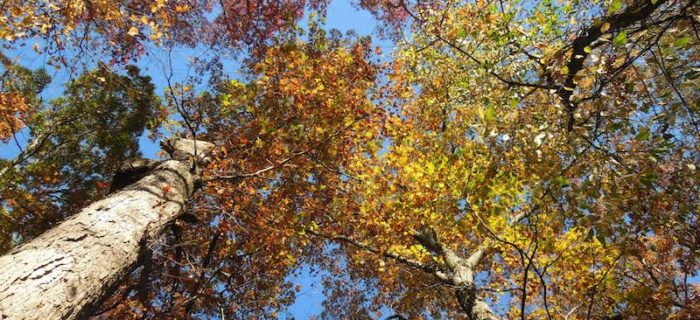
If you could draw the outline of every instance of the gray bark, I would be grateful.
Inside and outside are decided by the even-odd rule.
[[[469,258],[460,257],[457,253],[440,242],[435,232],[429,228],[415,233],[414,238],[422,245],[429,250],[442,256],[445,262],[446,267],[450,270],[450,275],[444,278],[447,282],[455,288],[455,294],[460,307],[466,312],[470,320],[498,320],[499,318],[486,302],[479,296],[475,282],[476,268],[483,256],[486,249],[489,245],[489,241],[485,240],[471,255]]]
[[[149,240],[156,238],[168,223],[176,217],[194,192],[198,174],[192,169],[194,158],[199,162],[207,160],[202,156],[214,147],[209,142],[177,140],[168,143],[173,159],[162,162],[140,180],[117,191],[105,199],[92,204],[61,224],[0,258],[0,319],[67,319],[84,318],[92,314],[96,306],[135,266],[142,251],[148,244]]]

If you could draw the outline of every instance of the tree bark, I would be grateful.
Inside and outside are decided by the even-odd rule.
[[[478,295],[478,291],[475,283],[476,267],[483,256],[486,249],[490,244],[488,240],[486,240],[467,258],[460,257],[457,253],[440,242],[435,231],[429,228],[419,231],[414,234],[414,238],[423,246],[427,249],[443,257],[445,264],[451,275],[446,279],[455,289],[455,295],[459,304],[462,309],[468,316],[470,320],[498,320],[499,318],[486,302]]]
[[[459,257],[450,249],[444,248],[444,256],[447,263],[453,274],[452,279],[453,284],[456,288],[455,291],[456,297],[460,306],[467,314],[470,320],[498,320],[499,318],[490,307],[479,295],[476,287],[475,280],[476,271],[475,270],[476,265],[469,262],[470,259],[466,259]]]
[[[160,234],[168,222],[176,218],[187,201],[193,194],[198,177],[193,161],[201,162],[206,161],[205,155],[214,148],[211,143],[189,140],[177,140],[167,143],[173,159],[162,162],[138,181],[83,209],[79,213],[33,240],[0,257],[0,319],[66,319],[85,318],[91,315],[98,304],[136,264],[140,253],[146,249],[149,242]]]
[[[463,285],[457,288],[455,293],[460,306],[467,314],[470,320],[499,320],[499,318],[485,301],[479,296],[473,283],[467,285]]]

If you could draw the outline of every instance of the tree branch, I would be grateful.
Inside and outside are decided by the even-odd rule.
[[[598,40],[605,34],[611,34],[631,25],[635,23],[646,19],[658,8],[667,1],[665,0],[652,1],[640,0],[634,3],[629,5],[624,12],[611,15],[601,20],[595,22],[589,27],[583,30],[577,38],[572,42],[570,58],[566,65],[568,69],[568,74],[562,86],[558,88],[557,93],[563,104],[567,109],[569,118],[567,125],[567,130],[572,131],[575,123],[574,112],[577,107],[576,103],[572,102],[571,98],[576,87],[575,78],[576,74],[583,69],[585,60],[589,54],[587,48],[594,42]],[[604,31],[602,29],[604,25],[608,28]]]
[[[324,238],[331,241],[347,243],[355,247],[399,262],[413,268],[422,270],[435,276],[441,281],[448,284],[452,284],[451,279],[445,274],[435,267],[410,258],[405,257],[399,254],[388,251],[382,251],[376,248],[346,236],[338,235],[328,235],[309,229],[305,229],[304,231],[314,236]]]

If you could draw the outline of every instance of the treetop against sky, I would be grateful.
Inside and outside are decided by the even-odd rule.
[[[656,318],[689,319],[700,312],[699,271],[698,184],[700,6],[695,0],[495,1],[158,0],[152,1],[6,0],[0,22],[2,77],[0,96],[0,247],[4,275],[0,276],[0,314],[13,318],[52,317],[229,319],[234,318],[407,319],[577,319]]]

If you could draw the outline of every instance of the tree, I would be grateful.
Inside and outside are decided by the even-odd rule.
[[[197,236],[195,228],[214,233],[211,238],[196,237],[194,246],[159,247],[156,238],[140,243],[140,251],[145,253],[139,263],[143,268],[133,274],[133,278],[124,283],[125,297],[144,305],[143,311],[150,313],[157,300],[171,314],[190,313],[194,307],[201,312],[210,312],[212,286],[224,285],[231,290],[250,280],[240,277],[238,267],[247,266],[246,272],[254,277],[256,272],[270,272],[267,277],[255,284],[256,292],[246,288],[244,300],[250,300],[252,314],[268,313],[284,305],[278,300],[278,295],[291,289],[284,284],[285,268],[292,269],[297,264],[292,253],[285,249],[287,242],[282,238],[271,238],[260,230],[275,228],[264,219],[253,218],[245,223],[261,232],[243,235],[244,228],[234,228],[233,221],[223,219],[220,213],[207,210],[212,194],[219,195],[230,203],[232,199],[240,199],[240,203],[248,207],[256,201],[265,201],[263,197],[256,199],[256,189],[271,186],[267,176],[279,169],[290,172],[279,185],[278,197],[290,198],[296,193],[315,192],[322,196],[325,191],[314,189],[314,183],[307,176],[316,171],[319,179],[328,172],[315,163],[319,161],[342,161],[343,155],[353,150],[353,144],[335,144],[340,141],[351,141],[347,135],[369,138],[357,125],[377,113],[366,94],[373,81],[375,66],[367,61],[370,51],[364,39],[343,39],[337,34],[327,39],[324,30],[314,27],[313,39],[308,44],[291,35],[266,49],[259,59],[250,61],[251,79],[248,85],[236,80],[218,79],[214,94],[189,95],[188,85],[170,88],[173,95],[166,97],[192,126],[207,128],[203,137],[218,141],[222,153],[230,152],[208,170],[214,175],[207,177],[212,193],[202,197],[203,202],[172,215],[162,217],[155,225],[165,225],[176,241],[183,241],[182,228],[188,212],[204,212],[194,220],[213,218],[221,223],[188,226],[191,236]],[[116,315],[141,309],[130,307],[126,309],[107,300],[104,308],[94,308],[94,301],[109,289],[88,295],[83,303],[75,306],[74,316],[84,316],[93,313]],[[217,271],[212,275],[196,269],[182,270],[181,260],[196,256],[203,264],[217,266]],[[189,274],[200,281],[163,290],[163,283],[174,273]],[[78,108],[82,113],[85,96],[94,97],[96,102],[113,95],[109,90],[107,95],[99,92],[67,99],[64,108]],[[231,259],[231,247],[216,248],[220,238],[230,244],[233,229],[242,252],[239,258]],[[258,248],[249,250],[245,247],[264,246],[273,250],[284,250],[273,256],[263,255]],[[131,264],[117,264],[114,269],[122,270],[113,277],[122,277]],[[248,264],[242,258],[255,254],[255,264]],[[166,268],[149,268],[154,262],[172,266]],[[43,240],[35,239],[18,248],[14,252]],[[291,213],[278,223],[286,223],[296,218]],[[257,207],[275,215],[273,202],[267,208]],[[94,77],[86,80],[83,84],[100,84]],[[267,162],[277,164],[260,168],[254,167]],[[246,310],[236,305],[236,313],[245,314]],[[283,232],[291,235],[294,231],[291,225]],[[246,179],[245,183],[238,186],[230,183]],[[129,112],[139,119],[143,112]],[[76,125],[89,125],[89,121],[81,120]],[[115,295],[117,304],[121,303],[120,293]],[[260,307],[259,295],[266,299]],[[115,104],[124,104],[124,100],[116,99]],[[66,127],[67,132],[74,132],[76,128]],[[114,136],[97,132],[99,137]],[[106,146],[114,146],[116,141],[109,141]],[[138,289],[138,296],[130,295]]]
[[[172,140],[166,144],[172,159],[159,163],[140,161],[132,162],[119,178],[137,182],[127,183],[125,187],[103,200],[95,202],[63,223],[1,258],[0,265],[3,270],[0,287],[2,318],[79,318],[91,315],[97,302],[136,264],[144,243],[161,233],[167,223],[177,215],[196,188],[197,178],[196,168],[207,160],[207,155],[214,146],[210,143],[192,140]]]
[[[149,280],[143,286],[144,273],[137,273],[106,306],[108,318],[133,314],[150,318],[166,314],[182,318],[195,313],[216,318],[221,312],[236,318],[276,317],[277,312],[293,301],[295,289],[285,278],[305,261],[306,250],[318,251],[309,245],[309,239],[297,238],[298,227],[325,213],[325,204],[337,196],[338,189],[330,187],[342,179],[333,169],[368,142],[376,130],[371,124],[382,115],[369,99],[377,67],[370,59],[373,52],[364,39],[342,38],[337,35],[326,35],[322,29],[312,27],[309,41],[302,41],[299,35],[279,40],[251,63],[247,81],[224,78],[215,80],[213,91],[182,101],[181,106],[198,106],[189,114],[194,123],[201,119],[202,139],[217,142],[218,152],[204,174],[205,188],[195,198],[187,211],[196,221],[176,220],[169,242],[153,246],[152,265],[167,268],[153,268],[146,273]],[[171,281],[173,277],[191,279],[184,281]]]
[[[150,77],[142,76],[136,67],[128,66],[125,76],[115,73],[103,67],[85,73],[67,85],[65,96],[54,99],[46,107],[39,98],[30,103],[32,111],[25,116],[23,122],[29,129],[30,141],[15,158],[3,163],[0,173],[0,194],[6,205],[0,210],[12,213],[0,215],[1,248],[5,251],[13,243],[32,238],[73,214],[86,205],[103,197],[109,190],[109,182],[119,166],[127,160],[139,157],[138,140],[146,129],[158,127],[164,116],[160,101],[156,95]],[[34,72],[16,66],[8,70],[25,75],[16,79],[39,79],[39,88],[30,88],[34,95],[48,82],[40,71]]]
[[[39,0],[9,0],[2,5],[5,17],[0,23],[0,37],[7,42],[7,47],[24,46],[29,38],[37,41],[33,47],[36,51],[49,53],[49,64],[59,67],[75,68],[67,49],[76,50],[80,53],[106,54],[112,63],[126,63],[143,55],[151,44],[196,46],[200,44],[234,50],[246,47],[259,47],[278,32],[291,28],[296,20],[301,18],[306,7],[322,10],[326,2],[318,0],[293,0],[289,1],[273,0],[247,1],[222,0],[215,3],[199,0],[160,0],[148,2],[130,0],[102,1],[67,0],[51,2]]]
[[[201,175],[202,188],[191,200],[152,223],[163,238],[152,237],[130,248],[127,261],[105,283],[116,291],[109,296],[92,284],[90,307],[79,310],[81,316],[92,313],[108,317],[215,317],[222,312],[242,318],[273,317],[294,299],[296,290],[287,277],[302,266],[324,270],[325,318],[377,318],[385,308],[397,313],[392,318],[616,318],[689,318],[699,311],[699,293],[687,280],[697,274],[698,151],[697,94],[697,9],[696,1],[657,1],[549,2],[359,1],[359,5],[373,12],[384,23],[383,32],[397,43],[390,62],[379,63],[368,39],[324,31],[321,18],[310,15],[308,32],[289,24],[255,41],[242,78],[230,78],[216,58],[207,67],[206,91],[200,83],[175,84],[166,91],[166,105],[180,115],[185,135],[217,143],[209,166],[195,168],[194,175]],[[222,14],[244,10],[231,2]],[[108,298],[101,307],[95,307],[99,297]],[[33,247],[31,241],[15,250]]]
[[[626,317],[687,317],[697,310],[697,299],[686,279],[694,274],[697,248],[694,235],[697,196],[695,163],[697,155],[696,109],[686,101],[696,101],[695,76],[683,77],[689,69],[668,70],[669,52],[690,64],[697,53],[681,30],[690,31],[695,23],[689,16],[695,2],[640,2],[603,6],[599,17],[568,3],[562,8],[547,2],[533,5],[531,11],[507,4],[399,3],[406,17],[413,20],[413,38],[397,54],[391,80],[395,83],[390,103],[403,106],[384,125],[383,139],[389,139],[389,149],[370,157],[358,156],[345,173],[356,178],[344,188],[356,196],[341,204],[333,218],[311,230],[313,234],[341,244],[354,278],[378,280],[373,305],[389,304],[413,318],[429,312],[439,318],[445,308],[439,294],[427,297],[419,292],[423,286],[454,287],[458,304],[471,319],[493,318],[479,297],[489,298],[492,306],[505,304],[509,317],[551,317],[601,318],[622,315]],[[427,277],[405,272],[406,268],[426,273]]]

